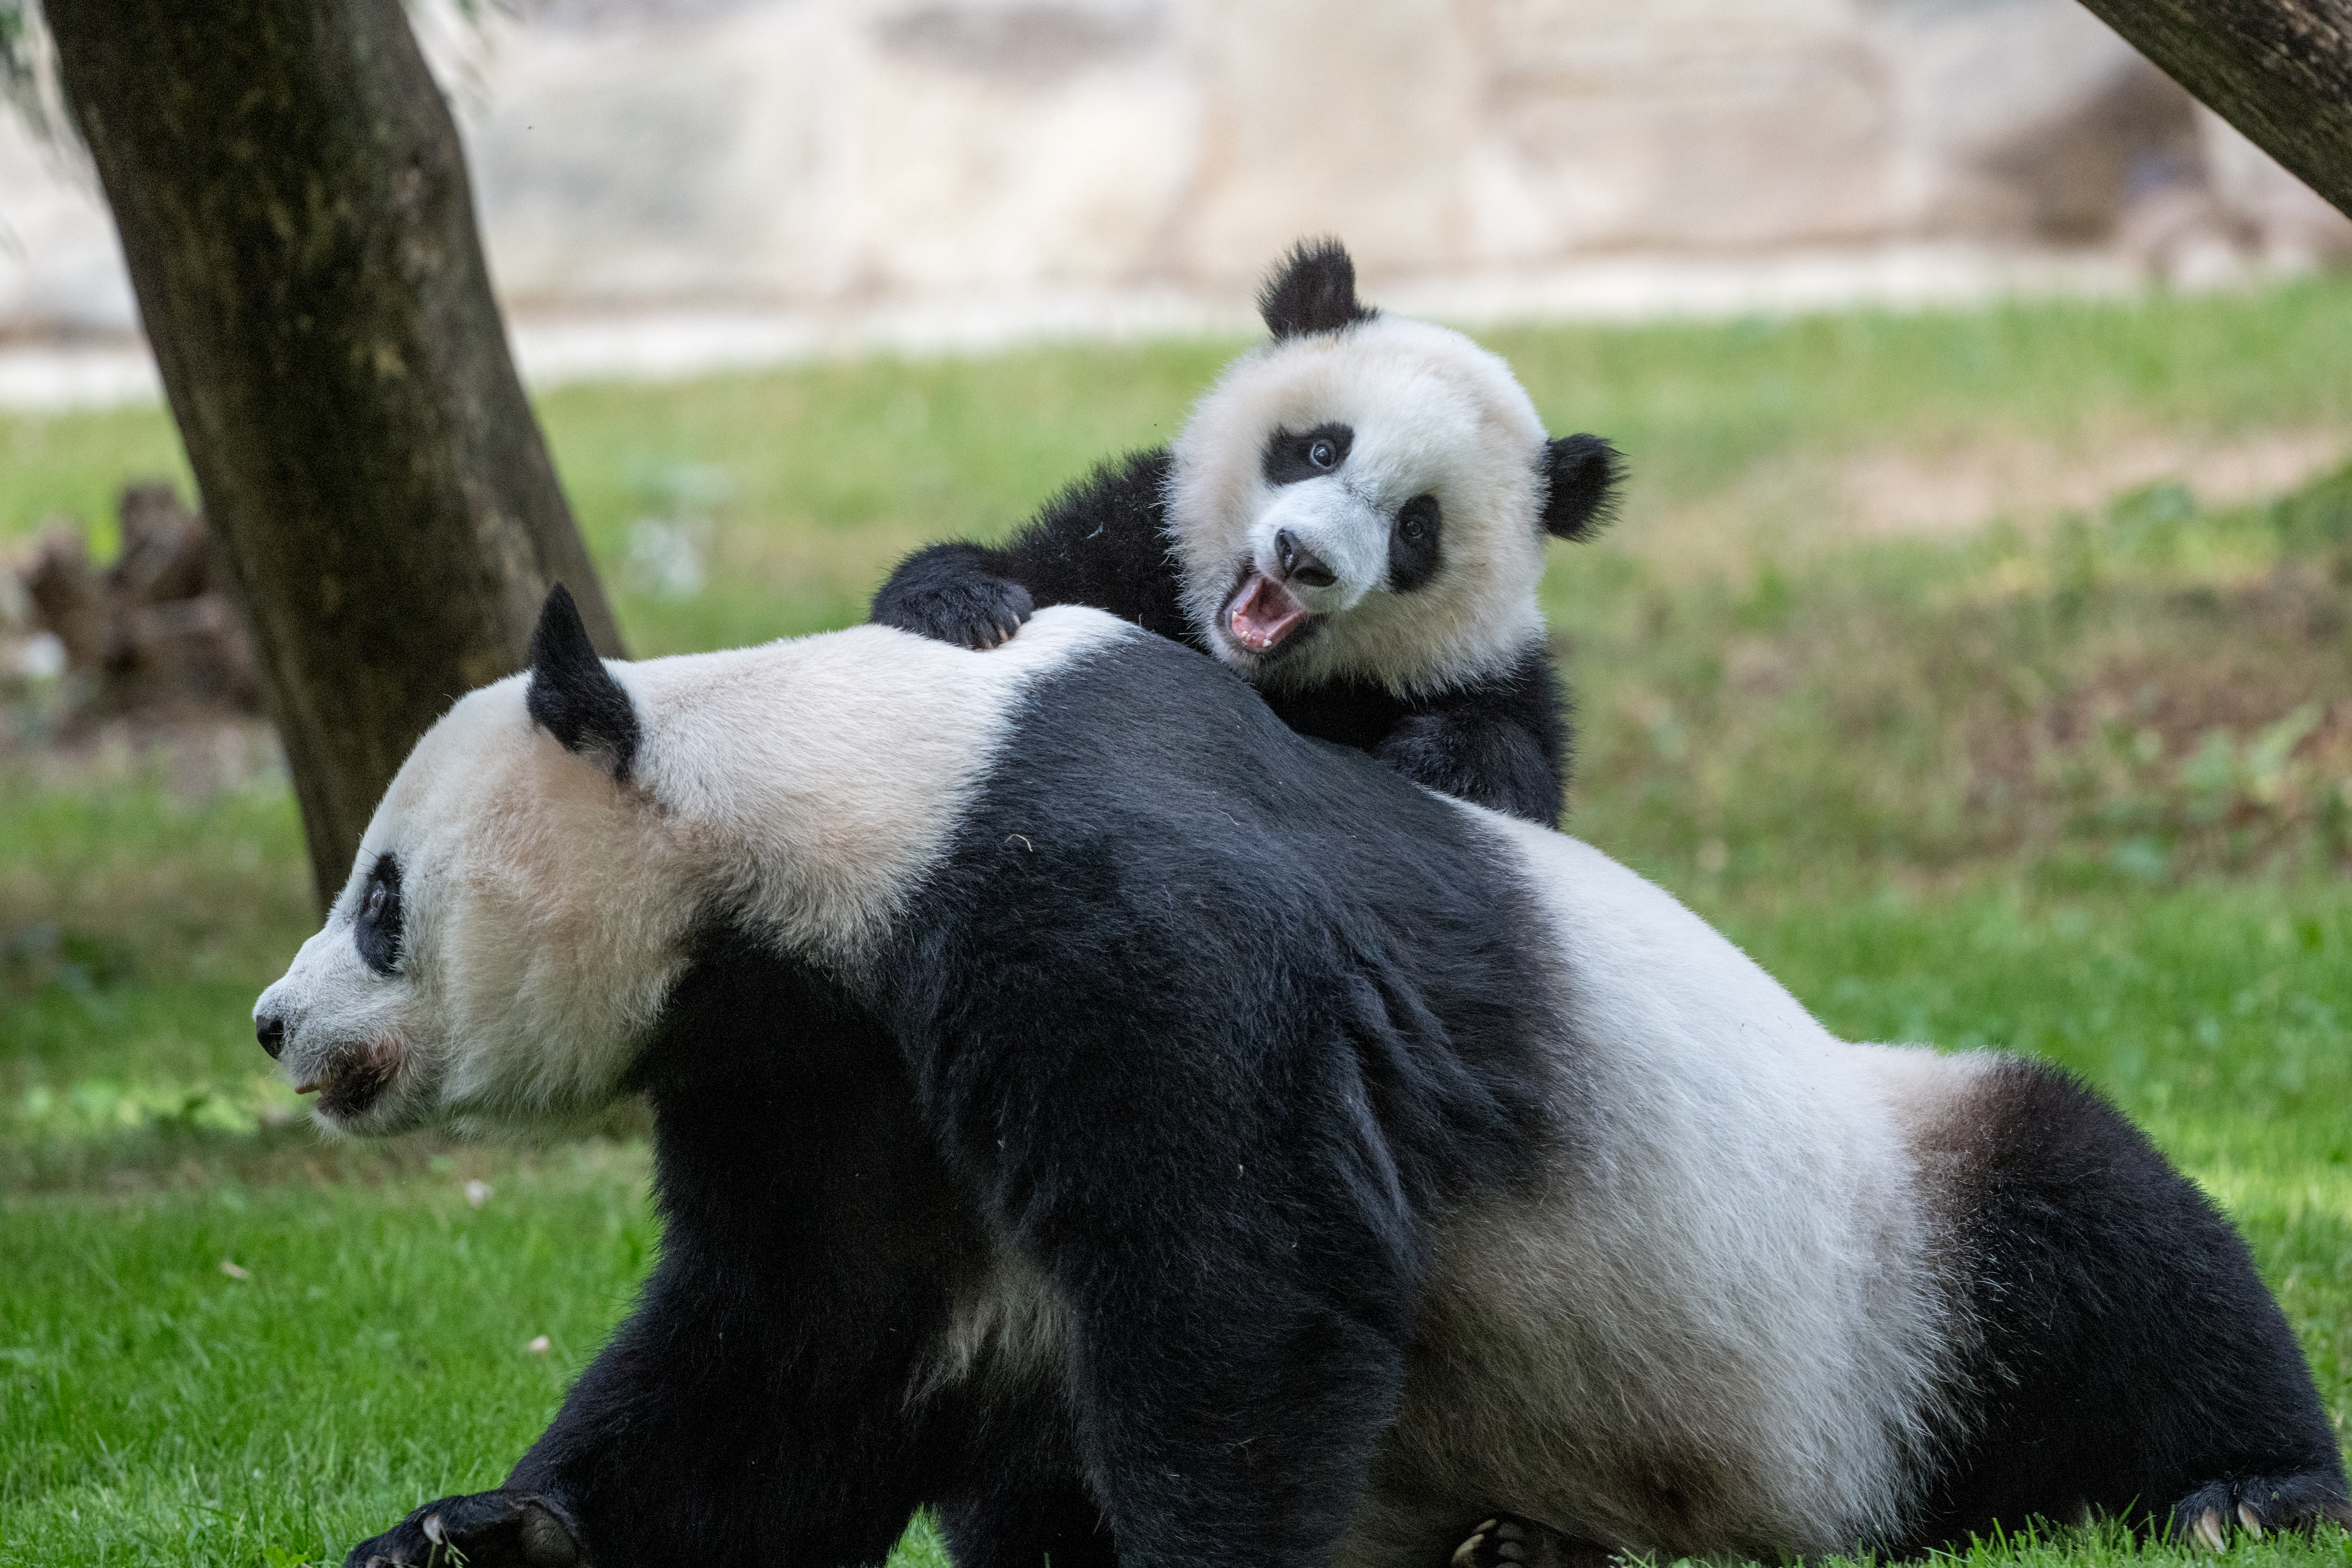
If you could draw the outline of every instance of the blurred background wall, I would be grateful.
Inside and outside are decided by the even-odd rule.
[[[420,7],[417,21],[465,127],[494,268],[531,359],[627,357],[582,323],[668,319],[670,351],[690,359],[792,353],[851,322],[929,338],[1236,322],[1250,283],[1293,237],[1327,229],[1348,239],[1375,294],[1402,308],[1474,317],[1627,313],[1759,302],[1962,294],[2003,287],[2199,285],[2326,263],[2352,248],[2352,226],[2169,82],[2072,0],[528,0],[483,16]],[[0,116],[0,339],[123,336],[136,322],[106,216],[76,154]],[[571,321],[570,346],[530,338],[532,321]]]

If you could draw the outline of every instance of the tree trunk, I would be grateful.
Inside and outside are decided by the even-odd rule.
[[[2341,211],[2352,216],[2352,0],[2084,0],[2084,5],[2146,56]]]
[[[415,741],[461,692],[523,668],[530,629],[551,584],[571,587],[599,649],[618,655],[617,634],[511,362],[476,230],[456,125],[394,0],[44,0],[68,101],[95,163],[119,228],[144,326],[232,583],[249,621],[300,804],[321,902],[341,889],[373,806]]]

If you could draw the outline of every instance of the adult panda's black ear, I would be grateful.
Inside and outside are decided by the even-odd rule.
[[[611,674],[592,644],[572,595],[560,583],[551,590],[532,636],[527,707],[531,717],[566,748],[617,781],[626,779],[641,739],[638,720],[626,691]]]
[[[1576,434],[1548,441],[1541,459],[1548,485],[1541,519],[1545,531],[1559,539],[1580,542],[1596,536],[1613,516],[1618,499],[1617,489],[1623,476],[1623,458],[1607,439],[1589,434]]]
[[[1258,310],[1271,334],[1278,341],[1313,332],[1336,331],[1357,321],[1373,320],[1379,312],[1357,301],[1353,263],[1343,245],[1335,237],[1299,241],[1268,278],[1258,297]]]

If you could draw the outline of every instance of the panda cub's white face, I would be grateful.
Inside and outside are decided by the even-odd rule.
[[[1200,404],[1174,447],[1168,507],[1187,614],[1208,647],[1255,681],[1306,685],[1346,674],[1372,679],[1404,696],[1507,668],[1542,628],[1535,593],[1544,567],[1545,428],[1506,363],[1455,331],[1414,321],[1380,316],[1335,330],[1279,338],[1238,360]]]

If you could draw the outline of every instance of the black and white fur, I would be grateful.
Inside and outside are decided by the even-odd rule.
[[[341,1131],[534,1129],[591,1116],[631,1088],[652,1100],[664,1249],[637,1305],[499,1490],[428,1504],[351,1559],[418,1563],[452,1543],[474,1564],[870,1564],[924,1502],[1008,1498],[982,1568],[1231,1564],[1432,1568],[1498,1506],[1597,1552],[1810,1557],[1859,1547],[1908,1553],[2003,1525],[2106,1511],[2204,1537],[2348,1518],[2340,1458],[2295,1341],[2229,1225],[2126,1121],[2079,1083],[2024,1059],[1840,1042],[1747,958],[1661,890],[1576,840],[1421,790],[1365,756],[1290,733],[1232,672],[1100,613],[1055,608],[986,654],[874,626],[741,651],[605,665],[562,600],[543,621],[534,671],[468,695],[422,741],[388,791],[326,925],[256,1006],[261,1039]],[[1248,749],[1258,767],[1230,768],[1201,736]]]
[[[1565,700],[1550,661],[1537,596],[1548,538],[1587,539],[1606,518],[1620,465],[1609,443],[1586,434],[1549,440],[1529,398],[1503,361],[1456,331],[1371,310],[1357,301],[1351,260],[1336,240],[1299,246],[1268,283],[1259,303],[1272,340],[1237,360],[1198,405],[1173,447],[1133,454],[1064,493],[1002,548],[940,543],[908,558],[876,595],[872,619],[976,649],[999,645],[1039,605],[1095,605],[1213,654],[1249,679],[1292,729],[1367,751],[1429,787],[1549,825],[1562,809],[1570,741]]]

